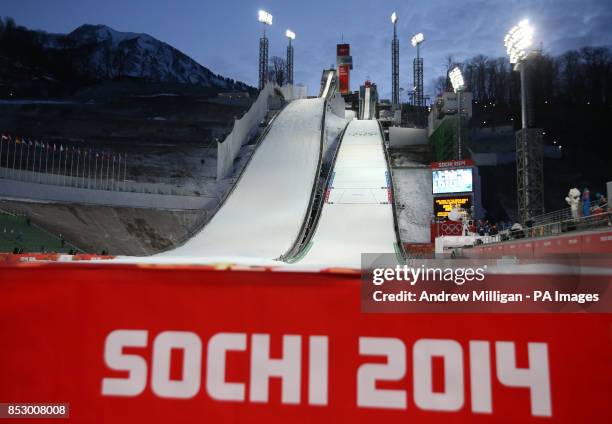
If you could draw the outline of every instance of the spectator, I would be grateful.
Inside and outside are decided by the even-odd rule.
[[[604,208],[607,204],[607,200],[605,196],[599,193],[596,194],[597,203],[600,208]]]
[[[498,235],[498,229],[495,223],[493,223],[490,228],[489,233],[491,236],[495,236]]]

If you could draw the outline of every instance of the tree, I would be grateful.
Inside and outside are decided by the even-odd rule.
[[[268,75],[268,80],[280,86],[285,85],[287,82],[286,64],[285,60],[278,56],[274,56],[270,59]]]

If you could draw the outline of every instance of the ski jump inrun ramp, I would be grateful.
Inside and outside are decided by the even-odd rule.
[[[265,264],[278,258],[293,247],[310,209],[310,203],[320,164],[322,128],[324,124],[325,98],[295,100],[287,105],[272,124],[268,133],[257,148],[242,175],[223,205],[204,228],[181,246],[148,258],[141,258],[148,262],[231,262],[249,264]],[[352,120],[347,127],[338,152],[333,172],[315,233],[292,261],[296,265],[360,267],[360,253],[393,253],[397,242],[390,192],[391,180],[384,153],[382,136],[376,120]],[[331,82],[329,78],[324,89],[326,96]]]

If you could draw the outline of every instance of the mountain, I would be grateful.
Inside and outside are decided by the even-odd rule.
[[[103,25],[86,25],[81,26],[70,33],[59,43],[55,42],[55,48],[66,49],[83,52],[77,64],[77,71],[93,79],[110,79],[118,77],[135,77],[157,82],[185,83],[230,90],[246,91],[249,87],[243,83],[234,81],[214,73],[177,49],[147,34],[126,32],[120,32]]]
[[[255,89],[243,83],[214,73],[177,49],[147,34],[117,31],[105,25],[94,25],[84,24],[68,34],[50,34],[39,31],[32,31],[20,26],[0,25],[0,57],[18,67],[29,68],[34,72],[68,84],[75,88],[97,82],[126,78],[158,83],[168,83],[192,85],[217,91],[251,91]],[[3,82],[10,83],[10,77]],[[15,75],[16,79],[23,80],[19,76]]]

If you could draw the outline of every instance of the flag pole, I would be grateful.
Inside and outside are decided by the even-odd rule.
[[[111,189],[114,190],[115,188],[115,181],[114,174],[115,164],[115,160],[116,158],[114,154],[113,155],[112,171],[111,176]]]
[[[3,134],[1,135],[0,136],[0,166],[1,168],[2,157],[2,153],[4,141],[5,138],[9,139]]]
[[[30,148],[31,141],[26,141],[26,167],[26,171],[29,171],[29,146]]]
[[[56,146],[54,143],[51,152],[52,157],[51,176],[51,183],[53,184],[55,183],[54,170],[54,159]]]
[[[19,166],[18,175],[18,179],[21,180],[22,168],[23,147],[23,139],[21,139],[20,146],[20,155]]]
[[[70,186],[72,186],[73,180],[73,173],[74,155],[74,146],[72,146],[71,153],[71,158],[70,177]]]
[[[110,155],[107,155],[106,158],[106,184],[105,186],[108,191],[110,188],[110,178],[109,180],[110,174]]]
[[[16,164],[17,143],[18,138],[15,138],[14,141],[14,150],[13,155],[12,170],[12,174],[13,179],[15,178]]]
[[[123,186],[123,190],[124,192],[126,188],[126,184],[127,166],[127,154],[124,154],[124,175]]]
[[[0,136],[0,166],[1,168],[2,157],[2,153],[4,141],[6,139],[8,140],[8,137],[3,134],[1,135]],[[7,142],[8,145],[8,141]],[[4,175],[4,172],[3,173]]]
[[[76,187],[78,187],[79,173],[80,152],[80,148],[77,148],[77,155],[76,174],[76,180],[75,178]]]

